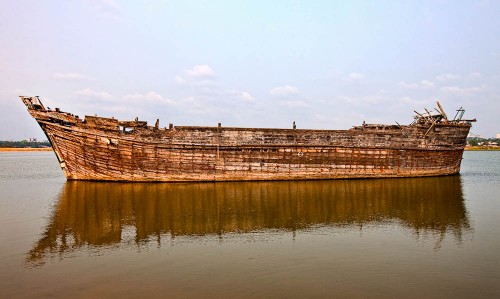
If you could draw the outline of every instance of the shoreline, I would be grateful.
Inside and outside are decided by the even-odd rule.
[[[465,151],[500,151],[500,147],[496,147],[480,146],[466,146],[465,149]]]
[[[50,147],[46,147],[48,148],[0,148],[0,152],[24,152],[41,151],[52,151],[52,148]]]

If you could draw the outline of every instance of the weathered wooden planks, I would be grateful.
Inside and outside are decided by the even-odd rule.
[[[445,175],[458,173],[467,135],[471,126],[470,121],[439,121],[443,117],[427,116],[408,126],[364,125],[348,130],[309,130],[209,127],[173,127],[160,129],[137,120],[129,122],[121,121],[112,118],[88,117],[83,120],[70,114],[59,111],[46,110],[41,103],[23,97],[28,110],[41,126],[52,144],[67,178],[81,180],[136,181],[220,181],[275,180],[405,177]]]

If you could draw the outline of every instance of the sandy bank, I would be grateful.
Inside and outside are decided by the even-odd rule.
[[[500,151],[500,147],[496,147],[480,146],[467,146],[466,145],[465,150],[470,151]]]

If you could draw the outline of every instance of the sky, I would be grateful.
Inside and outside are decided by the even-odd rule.
[[[310,0],[306,1],[172,0],[163,1],[79,0],[70,1],[0,0],[0,140],[46,139],[36,122],[30,117],[18,96],[39,96],[45,105],[78,115],[95,115],[123,120],[147,120],[152,126],[158,117],[161,126],[176,125],[196,125],[238,127],[263,127],[290,128],[295,120],[298,129],[346,129],[363,123],[410,124],[415,112],[436,107],[435,100],[439,101],[449,116],[454,116],[457,108],[464,107],[466,119],[478,118],[470,132],[491,138],[500,131],[500,1],[421,1],[358,1]]]

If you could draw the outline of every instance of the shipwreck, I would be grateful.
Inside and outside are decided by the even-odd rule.
[[[475,119],[463,119],[464,110],[460,108],[451,120],[438,102],[434,113],[427,110],[423,113],[416,112],[413,122],[408,125],[363,124],[347,130],[327,130],[223,127],[219,124],[213,127],[191,126],[175,126],[171,124],[165,128],[160,128],[158,119],[154,126],[149,126],[146,121],[123,121],[113,118],[86,116],[82,119],[77,116],[57,108],[53,110],[45,107],[38,97],[21,97],[21,99],[47,136],[63,171],[68,180],[175,182],[188,181],[239,181],[367,178],[416,177],[450,175],[459,173],[467,135]]]

